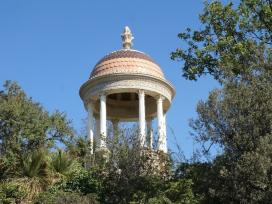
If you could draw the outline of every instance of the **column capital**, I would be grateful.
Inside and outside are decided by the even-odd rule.
[[[85,104],[87,111],[92,110],[94,107],[92,103],[90,102],[86,104]]]
[[[156,102],[161,101],[165,100],[165,97],[161,95],[157,95],[156,97],[155,95],[155,99],[158,101]]]
[[[106,98],[107,94],[106,92],[101,92],[103,93],[99,93],[99,98]]]
[[[84,100],[84,106],[86,111],[88,111],[88,109],[94,109],[93,104],[96,102],[92,99],[90,98],[86,100]]]
[[[138,94],[145,94],[145,91],[141,89],[139,91],[138,89]]]

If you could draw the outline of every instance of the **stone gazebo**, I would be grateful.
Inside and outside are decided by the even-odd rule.
[[[165,79],[164,74],[158,64],[145,53],[132,49],[132,43],[133,37],[129,28],[125,27],[123,34],[121,35],[123,43],[123,49],[116,51],[110,53],[101,59],[95,66],[88,80],[80,87],[80,96],[84,103],[85,107],[88,112],[88,133],[91,144],[91,155],[94,151],[93,146],[94,132],[96,132],[97,146],[95,151],[107,151],[107,146],[106,142],[107,136],[107,129],[106,125],[108,120],[112,121],[114,129],[118,129],[118,121],[139,121],[139,142],[142,147],[146,147],[153,148],[152,121],[157,116],[158,137],[157,139],[158,143],[157,146],[158,150],[167,153],[166,122],[166,113],[170,106],[175,93],[174,87]],[[96,131],[94,129],[95,123],[96,125]]]

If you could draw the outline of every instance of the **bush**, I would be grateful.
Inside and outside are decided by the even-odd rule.
[[[101,202],[97,201],[97,196],[98,195],[94,194],[83,195],[79,193],[69,192],[60,191],[56,193],[54,193],[46,192],[39,195],[34,202],[36,204],[79,204],[77,203],[84,204],[98,204]]]
[[[4,182],[4,183],[0,185],[0,203],[6,204],[11,203],[21,203],[25,198],[27,194],[22,187],[18,184],[11,182]]]

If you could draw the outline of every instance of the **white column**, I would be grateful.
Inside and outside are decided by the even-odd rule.
[[[100,148],[106,148],[107,129],[106,124],[106,96],[105,94],[101,94],[100,97]]]
[[[87,107],[88,111],[88,126],[87,124],[88,131],[87,129],[88,133],[88,137],[90,142],[90,154],[93,154],[93,149],[94,133],[94,123],[93,112],[92,107],[89,103]]]
[[[145,116],[145,94],[143,90],[139,90],[139,135],[140,145],[143,147],[145,144],[145,138],[146,134],[145,129],[146,125]]]
[[[95,130],[96,134],[96,147],[99,148],[100,148],[100,139],[101,141],[100,132],[100,120],[98,115],[96,118],[96,132]]]
[[[158,132],[158,150],[162,151],[166,153],[167,152],[167,148],[165,146],[165,139],[166,141],[164,126],[164,118],[163,107],[163,103],[164,97],[160,96],[157,99],[157,110]]]
[[[165,153],[167,153],[167,134],[166,130],[167,132],[166,119],[166,112],[163,116],[163,142],[162,140],[163,144],[163,148]]]
[[[147,120],[147,132],[148,130],[147,137],[147,144],[150,149],[152,149],[153,145],[153,134],[152,123],[152,119],[148,119],[150,120]]]

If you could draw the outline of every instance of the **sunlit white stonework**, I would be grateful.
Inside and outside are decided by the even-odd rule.
[[[98,139],[96,151],[101,150],[107,150],[106,137],[107,139],[107,129],[106,125],[108,120],[113,122],[114,132],[118,132],[118,121],[139,121],[139,140],[142,147],[153,148],[153,140],[158,141],[157,147],[159,151],[167,153],[166,120],[166,113],[170,107],[175,91],[171,83],[166,80],[162,71],[158,64],[152,60],[149,56],[139,51],[131,49],[133,37],[129,28],[125,27],[124,33],[121,35],[123,42],[123,49],[108,54],[97,63],[92,72],[89,79],[80,87],[80,95],[88,112],[88,131],[91,147],[91,155],[94,151],[93,148],[94,132],[97,132],[96,137]],[[155,140],[153,139],[152,120],[157,117],[158,138]],[[97,126],[94,127],[94,120]]]

